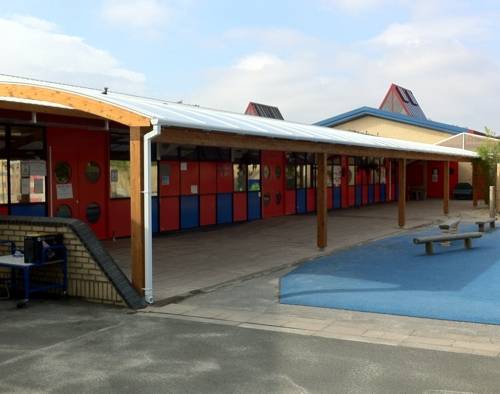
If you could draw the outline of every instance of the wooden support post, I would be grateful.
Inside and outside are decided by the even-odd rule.
[[[327,246],[327,223],[328,219],[327,206],[327,154],[323,153],[316,154],[317,168],[317,245],[321,250]]]
[[[398,224],[401,228],[405,226],[406,218],[406,159],[399,159],[398,168],[399,175],[398,180],[399,187],[398,204]]]
[[[473,197],[473,207],[477,207],[478,205],[478,165],[477,161],[473,161],[472,164],[472,177]]]
[[[144,183],[143,158],[143,130],[139,127],[132,127],[130,129],[130,192],[131,214],[131,270],[132,284],[139,293],[143,294],[145,283],[145,272],[144,225],[143,187]]]
[[[443,164],[443,211],[444,215],[448,215],[449,211],[449,198],[450,192],[449,183],[449,178],[450,168],[449,161],[445,161]]]

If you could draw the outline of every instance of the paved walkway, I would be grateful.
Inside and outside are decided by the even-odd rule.
[[[457,322],[331,309],[278,304],[279,278],[290,269],[286,269],[269,275],[234,283],[208,293],[189,298],[179,303],[148,307],[142,314],[153,316],[231,325],[254,329],[293,333],[303,335],[361,342],[471,354],[495,357],[500,356],[500,326]]]
[[[321,252],[315,246],[316,238],[316,218],[313,214],[288,216],[228,226],[155,237],[153,241],[153,267],[155,300],[160,302],[178,296],[197,292],[241,277],[292,265],[302,261],[369,240],[383,237],[401,232],[397,225],[397,203],[375,205],[358,209],[349,209],[330,212],[328,227],[328,248]],[[413,228],[431,223],[443,218],[441,200],[429,200],[408,203],[407,216],[407,228]],[[130,274],[130,239],[120,239],[116,241],[106,241],[104,244],[126,274]],[[488,214],[484,209],[472,209],[471,201],[452,201],[450,207],[451,216],[460,213],[464,217],[473,217]]]

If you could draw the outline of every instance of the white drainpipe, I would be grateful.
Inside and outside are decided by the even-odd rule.
[[[155,137],[161,135],[161,124],[159,124],[157,119],[152,119],[151,122],[153,126],[152,130],[144,135],[144,153],[143,151],[144,185],[143,195],[144,201],[144,227],[145,263],[145,286],[144,290],[145,300],[149,304],[153,303],[153,286],[152,263],[152,220],[151,197],[152,193],[151,188],[151,140]]]

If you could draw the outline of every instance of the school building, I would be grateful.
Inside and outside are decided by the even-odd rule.
[[[468,129],[427,120],[410,91],[393,84],[379,109],[365,107],[310,125],[285,121],[277,108],[251,102],[244,115],[114,92],[106,88],[100,90],[0,75],[0,214],[6,223],[10,217],[74,218],[86,223],[99,240],[131,236],[132,287],[150,303],[153,299],[151,264],[151,234],[186,231],[196,228],[317,212],[317,245],[324,248],[326,241],[326,212],[330,210],[398,201],[398,224],[405,224],[405,205],[408,198],[442,198],[444,213],[448,212],[448,200],[460,176],[459,162],[470,163],[477,154],[464,149],[435,145],[450,136],[469,132]]]

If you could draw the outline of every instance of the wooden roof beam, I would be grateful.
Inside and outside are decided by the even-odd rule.
[[[151,123],[149,118],[124,108],[89,97],[61,90],[52,89],[52,88],[10,83],[0,83],[0,97],[10,97],[44,101],[64,105],[83,112],[91,114],[129,126],[144,127],[149,127]]]
[[[218,132],[209,132],[200,130],[169,127],[170,128],[163,128],[162,136],[155,140],[160,142],[176,144],[187,144],[203,146],[222,147],[244,149],[267,150],[278,150],[292,152],[324,153],[334,155],[365,156],[403,159],[448,161],[461,161],[468,162],[473,160],[468,157],[461,157],[449,155],[403,151],[391,149],[361,147],[350,145],[334,144],[282,139],[248,135],[234,134]]]

